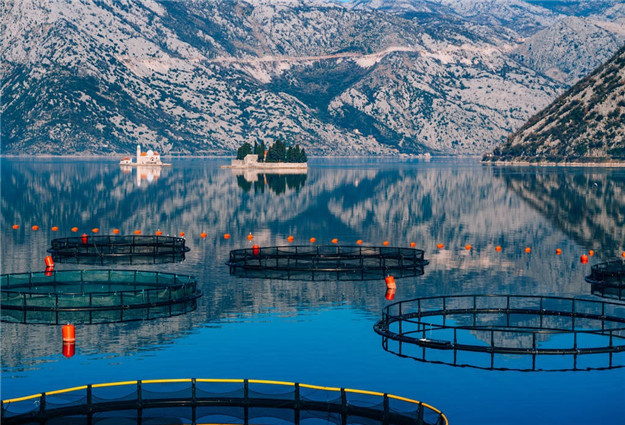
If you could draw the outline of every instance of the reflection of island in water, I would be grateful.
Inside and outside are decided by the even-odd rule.
[[[246,192],[250,192],[253,187],[255,193],[264,193],[266,187],[276,194],[280,194],[284,193],[289,189],[298,192],[305,184],[307,177],[306,170],[298,169],[283,169],[278,172],[266,173],[258,173],[258,170],[250,169],[242,170],[233,168],[232,173],[237,177],[237,185]]]
[[[159,166],[140,165],[134,166],[124,165],[120,165],[120,169],[123,174],[132,174],[134,168],[136,171],[136,183],[137,187],[141,187],[141,182],[144,181],[151,183],[161,177],[161,174],[163,167]]]

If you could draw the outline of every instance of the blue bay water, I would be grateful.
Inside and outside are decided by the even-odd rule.
[[[382,160],[312,160],[306,176],[234,175],[221,159],[178,159],[171,168],[124,172],[114,161],[1,159],[1,273],[41,271],[51,238],[75,235],[69,230],[75,225],[81,233],[97,227],[103,235],[117,228],[128,235],[139,228],[143,233],[185,234],[191,250],[182,263],[130,267],[195,275],[204,294],[196,310],[183,316],[139,322],[77,326],[76,356],[67,359],[61,355],[61,326],[2,323],[2,399],[92,383],[159,378],[247,378],[280,380],[385,392],[421,400],[442,410],[453,424],[582,424],[612,422],[625,416],[625,369],[558,372],[523,372],[487,370],[416,361],[386,352],[373,328],[387,302],[383,280],[322,282],[238,278],[230,275],[226,263],[230,249],[249,247],[249,232],[260,246],[287,245],[286,236],[294,235],[294,244],[308,245],[312,236],[322,245],[334,238],[349,246],[359,239],[366,245],[380,245],[387,239],[392,246],[407,246],[413,240],[430,261],[423,276],[399,279],[395,301],[435,295],[488,294],[552,295],[596,299],[584,279],[593,264],[619,255],[625,248],[625,174],[623,170],[504,168],[484,167],[471,160],[400,161]],[[596,253],[588,265],[579,264],[579,256],[592,248]],[[566,369],[571,357],[547,359]],[[59,270],[74,269],[76,265],[56,264]]]

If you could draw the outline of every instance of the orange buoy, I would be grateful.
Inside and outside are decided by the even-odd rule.
[[[395,297],[396,289],[391,288],[387,288],[385,295],[385,298],[390,301],[392,301],[394,298]]]
[[[415,246],[416,248],[416,243],[414,242],[410,242],[410,247],[414,248]]]
[[[93,228],[92,231],[93,233],[97,233],[99,232],[99,228]]]
[[[74,342],[75,340],[75,329],[74,325],[70,324],[67,324],[62,327],[62,331],[63,341],[66,342]]]
[[[356,241],[356,244],[361,245],[363,243],[362,240],[360,240],[360,239]]]
[[[336,244],[338,243],[338,239],[337,238],[333,238],[331,241],[331,243]]]
[[[49,277],[53,275],[54,270],[54,266],[48,266],[50,267],[46,267],[45,270],[44,275],[47,277]]]
[[[525,250],[526,253],[530,253],[531,252],[531,248],[530,247],[526,247]]]
[[[35,231],[39,230],[39,226],[37,225],[33,225],[32,228],[33,231]]]
[[[116,228],[111,231],[115,234],[119,234],[120,230]]]
[[[589,250],[588,255],[592,257],[593,255],[594,257],[594,250]]]
[[[205,238],[207,237],[207,233],[204,232],[203,231],[200,235],[201,238]]]
[[[394,277],[395,276],[389,275],[385,278],[385,282],[388,289],[396,289],[396,285]]]
[[[48,267],[54,267],[54,261],[52,256],[46,256],[44,259],[45,265]]]
[[[383,241],[383,246],[388,246],[389,245],[389,241],[385,241],[387,240]]]
[[[63,345],[62,355],[67,358],[70,358],[74,356],[75,352],[75,342],[64,342]]]
[[[287,241],[290,243],[294,241],[294,237],[291,235],[287,237]]]
[[[473,247],[469,244],[468,244],[466,245],[465,246],[465,250],[471,250],[472,248]]]
[[[625,258],[625,251],[623,252],[622,253],[622,257]]]
[[[586,254],[583,254],[582,256],[581,254],[580,261],[583,265],[584,264],[588,263],[588,256]]]
[[[438,243],[437,246],[438,249],[442,249],[444,248],[444,244],[442,243]]]
[[[160,236],[164,233],[160,230],[157,230],[155,233],[156,236]]]
[[[495,247],[495,251],[498,252],[500,252],[502,250],[501,245],[500,247],[499,245]]]
[[[184,237],[185,236],[185,232],[180,232],[179,235],[180,237]]]
[[[79,228],[78,230],[78,227],[72,227],[71,230],[73,232],[78,232]]]
[[[81,237],[82,244],[87,244],[88,242],[88,235],[86,234],[82,234]]]
[[[562,251],[560,248],[557,248],[556,251],[556,255],[561,255]]]
[[[19,225],[15,224],[13,226],[12,224],[12,228],[15,230],[19,229]]]
[[[58,227],[57,226],[53,226],[52,225],[51,230],[54,232],[58,231]]]
[[[253,237],[252,233],[249,233],[247,237],[247,238],[250,242],[253,238]]]
[[[260,249],[259,245],[253,245],[252,249],[253,251],[253,255],[259,255],[260,253]]]
[[[314,243],[316,242],[316,238],[312,237],[310,239],[310,243]]]
[[[225,233],[223,236],[223,238],[227,240],[228,239],[229,239],[231,235],[229,233]]]
[[[141,230],[138,230],[138,229],[134,231],[135,236],[136,235],[140,235],[141,234]]]

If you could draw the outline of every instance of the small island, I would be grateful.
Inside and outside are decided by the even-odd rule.
[[[120,160],[120,165],[123,166],[130,167],[134,166],[138,167],[149,166],[154,167],[167,166],[171,166],[171,164],[162,162],[159,153],[149,150],[146,152],[141,150],[141,145],[137,145],[136,158],[136,162],[133,162],[131,157],[125,157]]]
[[[229,168],[258,169],[274,170],[289,169],[307,169],[307,157],[304,149],[297,144],[294,146],[287,146],[285,142],[280,139],[277,139],[267,150],[264,143],[259,144],[255,142],[253,146],[247,142],[242,145],[237,151],[236,159],[232,160]]]

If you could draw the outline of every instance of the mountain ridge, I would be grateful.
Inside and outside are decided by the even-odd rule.
[[[278,136],[304,147],[315,155],[394,155],[405,153],[479,154],[492,148],[567,86],[510,58],[519,41],[514,30],[496,26],[489,27],[456,17],[442,26],[441,16],[408,17],[373,9],[361,10],[327,2],[273,1],[200,1],[188,2],[82,0],[78,2],[21,0],[6,3],[7,12],[4,16],[2,54],[6,64],[2,86],[2,154],[113,154],[132,151],[138,142],[164,153],[199,155],[229,155],[244,141],[271,141]],[[431,3],[439,10],[450,9],[440,0]]]

